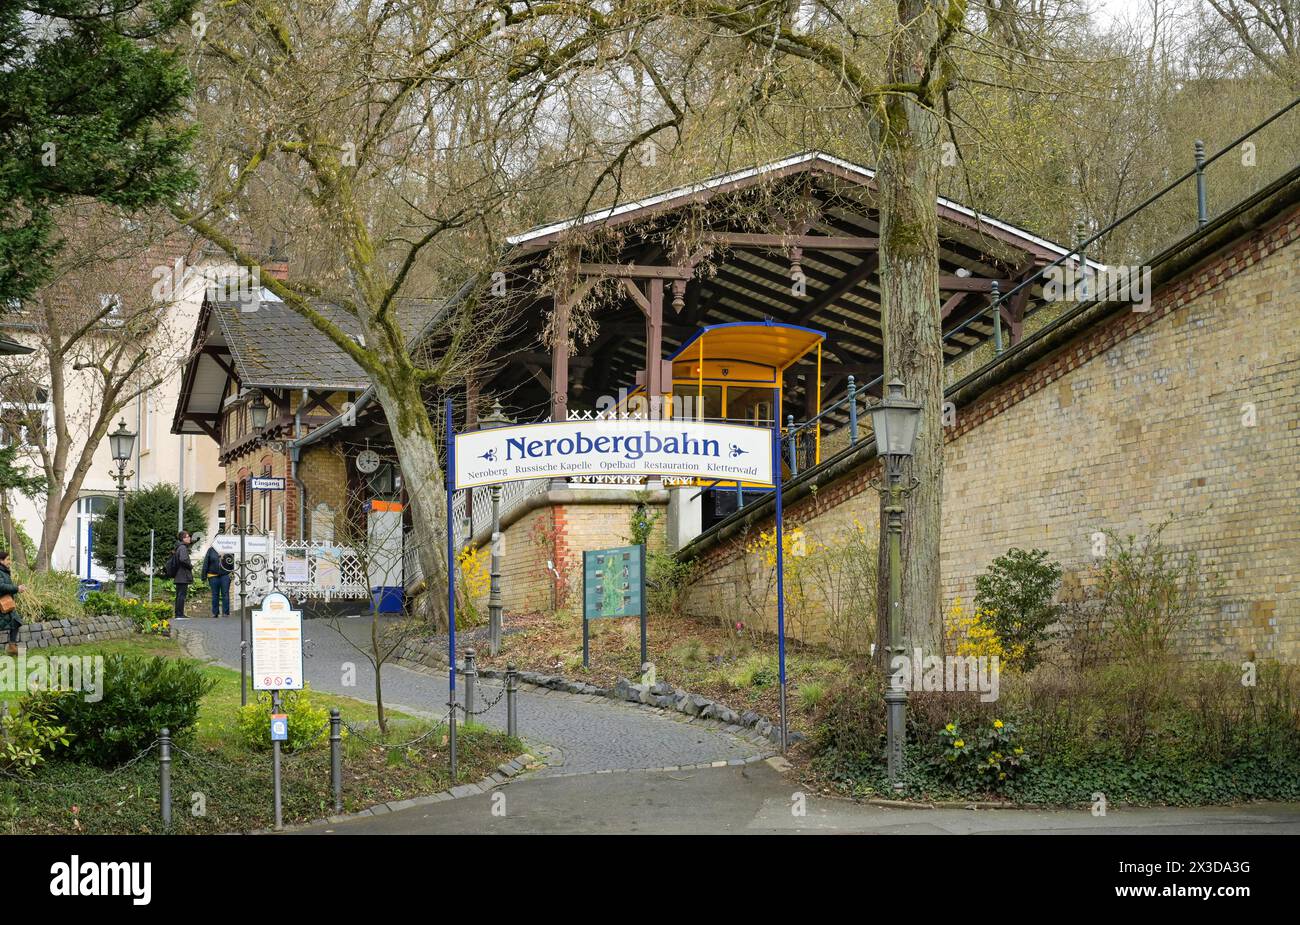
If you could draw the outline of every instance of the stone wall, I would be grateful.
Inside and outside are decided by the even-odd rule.
[[[134,633],[134,626],[130,621],[116,615],[96,616],[86,616],[80,618],[24,624],[19,630],[18,642],[30,649],[87,644],[112,639],[126,638]]]
[[[976,576],[1011,546],[1044,548],[1065,567],[1069,584],[1088,583],[1096,533],[1143,534],[1172,516],[1163,538],[1170,546],[1200,556],[1209,575],[1222,581],[1209,615],[1180,640],[1186,653],[1203,656],[1300,658],[1300,344],[1295,308],[1300,301],[1300,211],[1293,210],[1157,289],[1150,312],[1122,312],[1092,326],[1072,341],[956,411],[956,422],[947,434],[941,567],[945,598],[972,600]],[[872,459],[787,507],[787,530],[800,526],[823,541],[843,535],[855,518],[875,535],[879,500],[867,482],[879,465]],[[687,594],[688,610],[709,615],[730,612],[745,601],[746,570],[758,569],[755,555],[743,555],[737,538],[702,554],[700,576]],[[825,635],[815,620],[805,620],[807,636]],[[753,617],[774,624],[772,607]],[[754,529],[770,529],[770,517]]]

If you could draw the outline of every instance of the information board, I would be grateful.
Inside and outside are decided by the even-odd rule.
[[[293,610],[287,596],[278,592],[272,592],[265,597],[260,608],[251,613],[253,687],[257,690],[299,690],[303,688],[302,619],[301,611]]]
[[[639,616],[643,609],[644,592],[642,569],[643,546],[633,546],[584,552],[584,610],[587,619]]]

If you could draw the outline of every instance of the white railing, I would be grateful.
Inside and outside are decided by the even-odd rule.
[[[260,602],[271,590],[277,590],[296,600],[369,599],[372,587],[365,557],[352,548],[325,542],[289,543],[272,539],[270,546],[270,556],[249,556],[247,599],[253,603]],[[237,600],[240,593],[240,570],[237,563],[232,578],[232,599]]]

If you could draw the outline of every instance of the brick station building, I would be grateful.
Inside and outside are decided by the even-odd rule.
[[[264,288],[253,301],[219,301],[208,296],[201,307],[173,421],[173,432],[205,435],[218,443],[220,463],[227,471],[229,523],[272,533],[279,539],[296,542],[333,542],[364,516],[356,502],[369,494],[371,478],[355,468],[356,449],[337,439],[300,446],[298,442],[324,425],[348,424],[351,437],[366,440],[352,409],[370,382],[345,352]],[[380,438],[374,445],[380,456],[380,474],[393,473],[395,462],[383,439],[382,415],[372,406],[362,419],[362,426]],[[411,330],[427,321],[440,303],[406,299],[399,307],[399,317]],[[318,302],[313,307],[345,331],[356,331],[356,322],[346,311]],[[283,479],[283,490],[253,490],[252,478]],[[261,429],[253,427],[256,405],[264,407],[267,421]]]

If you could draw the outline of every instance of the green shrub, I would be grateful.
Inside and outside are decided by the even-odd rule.
[[[288,718],[288,741],[281,744],[287,752],[294,752],[308,750],[323,744],[328,740],[330,715],[327,709],[312,706],[309,688],[299,691],[288,691],[283,694],[281,710]],[[272,745],[270,738],[271,692],[259,692],[255,700],[241,708],[238,715],[238,739],[242,746],[253,751],[269,751]]]
[[[192,660],[120,654],[104,657],[103,698],[97,702],[87,702],[82,691],[51,692],[38,695],[49,707],[55,720],[65,726],[74,739],[61,757],[108,768],[116,766],[132,758],[157,738],[162,727],[168,728],[174,742],[183,742],[192,734],[201,700],[217,682],[204,674],[201,663]]]
[[[58,724],[47,704],[33,698],[28,698],[16,709],[5,709],[0,717],[0,770],[23,775],[29,774],[45,762],[47,756],[60,746],[67,747],[71,741],[67,728]]]
[[[732,687],[738,689],[761,687],[776,683],[779,679],[778,668],[773,657],[757,653],[745,657],[735,665],[723,671],[724,680]]]
[[[813,713],[825,695],[826,690],[825,685],[819,682],[806,682],[798,686],[797,697],[800,709],[805,712]]]
[[[817,755],[815,762],[819,769],[840,780],[851,780],[865,776],[875,776],[885,757],[885,708],[883,698],[884,680],[877,672],[869,671],[862,674],[849,675],[833,684],[819,701],[815,717],[813,744]]]
[[[1052,602],[1061,581],[1062,570],[1059,564],[1049,561],[1047,550],[1013,548],[992,562],[987,571],[976,579],[976,612],[985,612],[1004,649],[1014,651],[1024,647],[1020,663],[1024,670],[1031,670],[1041,659],[1040,647],[1051,638],[1051,627],[1057,622],[1059,607]]]
[[[158,599],[152,602],[131,597],[121,598],[110,592],[92,592],[88,593],[84,604],[86,612],[96,616],[115,615],[131,621],[137,631],[143,634],[168,635],[173,614],[173,605],[171,601]]]
[[[1186,627],[1209,609],[1211,595],[1220,585],[1219,581],[1203,573],[1200,558],[1195,551],[1180,553],[1165,544],[1161,536],[1171,522],[1167,520],[1140,538],[1133,535],[1121,537],[1108,533],[1107,555],[1098,566],[1095,599],[1107,622],[1107,633],[1120,657],[1141,664],[1171,656],[1173,642]]]
[[[178,498],[175,485],[161,483],[128,493],[124,506],[124,555],[127,584],[133,584],[148,579],[143,570],[148,566],[150,547],[150,530],[154,530],[154,563],[159,572],[176,546]],[[113,515],[100,518],[93,523],[93,554],[97,563],[111,572],[115,567],[117,535],[117,519],[115,509]],[[192,533],[203,533],[207,527],[205,512],[191,495],[186,495],[184,509],[185,527]],[[202,551],[196,546],[192,552],[196,577],[200,566],[197,556]]]
[[[694,570],[694,562],[680,562],[674,555],[663,553],[647,553],[647,575],[646,582],[648,611],[651,615],[680,616],[683,590],[689,582]]]
[[[79,580],[75,574],[57,571],[35,572],[15,570],[15,582],[26,586],[26,590],[16,596],[18,614],[25,624],[48,620],[77,619],[83,615],[83,608],[78,598]]]
[[[931,759],[942,775],[959,790],[969,792],[1003,792],[1011,786],[1015,777],[1028,765],[1025,749],[1019,744],[1014,724],[996,718],[990,724],[964,729],[958,722],[948,722],[938,733],[940,753]]]
[[[1075,805],[1089,803],[1097,792],[1113,803],[1189,805],[1260,799],[1289,800],[1300,798],[1300,667],[1262,662],[1250,673],[1237,664],[1157,662],[1146,666],[1123,661],[1087,670],[1070,670],[1045,663],[1028,676],[1003,677],[1002,700],[985,704],[965,693],[921,692],[910,694],[906,781],[908,794],[969,799],[995,793],[1028,803]],[[884,792],[884,711],[878,683],[870,689],[860,681],[830,689],[818,710],[813,765],[820,772],[854,793]]]

